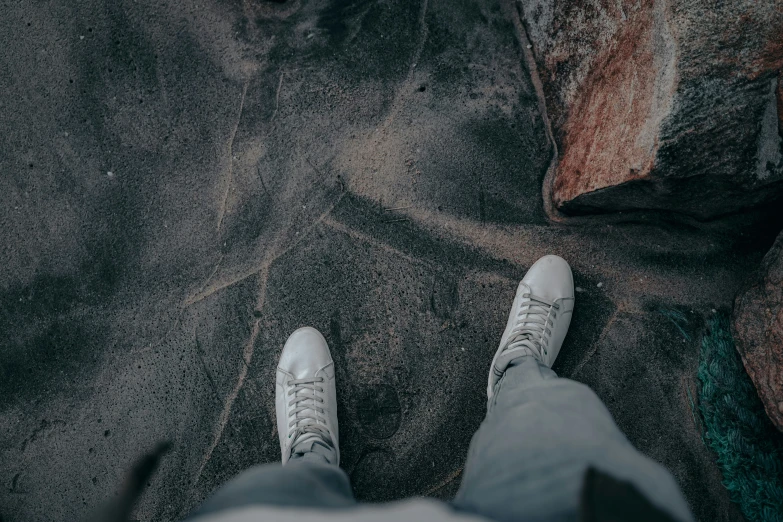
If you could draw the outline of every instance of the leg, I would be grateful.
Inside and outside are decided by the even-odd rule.
[[[567,262],[556,256],[544,256],[533,265],[520,282],[501,341],[490,368],[487,392],[489,400],[487,417],[471,442],[462,485],[455,500],[456,506],[499,521],[514,520],[570,521],[578,519],[580,495],[587,468],[592,467],[614,479],[629,482],[656,507],[684,522],[692,519],[687,505],[671,475],[659,465],[638,453],[619,430],[604,405],[588,387],[570,380],[558,378],[551,368],[559,352],[569,327],[574,304],[573,276]]]
[[[506,369],[489,403],[487,417],[472,440],[462,484],[455,500],[456,506],[500,521],[521,519],[555,521],[578,520],[579,496],[587,466],[592,466],[616,478],[630,482],[655,505],[680,520],[688,521],[692,519],[686,502],[672,476],[658,464],[637,452],[617,427],[607,409],[589,388],[572,380],[558,378],[553,371],[533,356],[518,358]]]
[[[284,466],[273,464],[257,466],[244,472],[222,487],[191,515],[196,516],[254,504],[284,506],[331,508],[341,508],[355,504],[348,477],[343,470],[318,456],[318,448],[310,453],[306,453],[300,458],[292,459]]]
[[[196,516],[256,504],[303,507],[342,508],[355,504],[348,477],[339,467],[339,454],[336,391],[334,365],[325,339],[317,330],[308,327],[299,329],[290,336],[283,349],[276,373],[276,417],[283,464],[258,466],[244,472],[220,489],[192,514]]]

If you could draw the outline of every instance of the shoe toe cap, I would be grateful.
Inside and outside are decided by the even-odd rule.
[[[295,378],[311,377],[319,370],[333,362],[330,353],[326,340],[318,330],[310,327],[303,327],[292,333],[288,339],[283,349],[278,366],[282,370],[291,374]]]
[[[573,277],[569,264],[562,258],[555,255],[547,255],[536,261],[523,278],[523,282],[530,288],[532,293],[541,297],[552,300],[574,297],[574,290]]]

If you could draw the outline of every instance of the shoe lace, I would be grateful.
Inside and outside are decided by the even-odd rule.
[[[289,387],[288,396],[292,397],[288,403],[289,409],[289,432],[288,437],[291,441],[290,448],[307,438],[319,437],[331,446],[332,442],[331,436],[325,424],[327,411],[324,399],[318,396],[316,392],[323,393],[324,389],[317,384],[324,382],[324,377],[294,379],[289,381]]]
[[[532,294],[528,292],[522,295],[523,299],[517,314],[516,322],[506,343],[501,353],[504,354],[512,350],[526,349],[540,360],[547,354],[547,350],[560,304]]]

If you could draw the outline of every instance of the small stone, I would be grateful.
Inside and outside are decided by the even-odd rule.
[[[80,40],[83,40],[85,37],[82,35],[79,36]]]
[[[107,176],[109,179],[113,179],[115,176],[115,174],[111,171],[107,171]]]
[[[597,283],[597,287],[600,288],[604,287],[603,286],[603,284],[604,283],[601,282]]]
[[[578,293],[582,293],[586,291],[584,288],[580,287],[576,287],[575,290]]]

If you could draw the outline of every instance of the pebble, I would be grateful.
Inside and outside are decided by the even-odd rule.
[[[597,283],[597,287],[599,288],[603,287],[603,283],[602,282],[598,282],[600,283]]]

